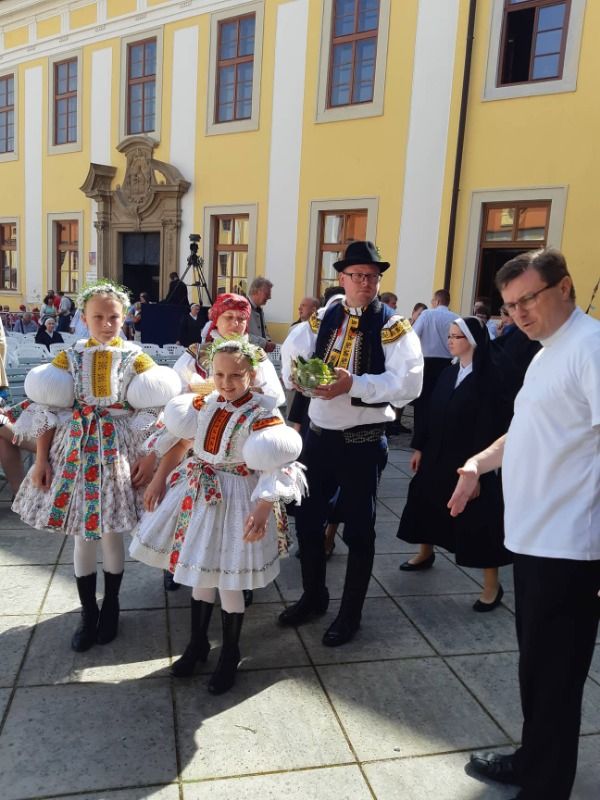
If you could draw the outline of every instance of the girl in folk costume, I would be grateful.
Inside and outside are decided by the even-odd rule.
[[[96,642],[106,644],[117,635],[119,608],[118,596],[124,567],[124,533],[135,527],[143,508],[143,486],[154,470],[154,456],[143,455],[141,447],[161,408],[181,391],[180,379],[170,368],[158,366],[139,347],[118,337],[129,300],[124,290],[106,281],[84,289],[77,302],[92,337],[60,352],[51,363],[36,367],[27,374],[24,386],[28,399],[9,411],[17,441],[24,437],[36,440],[36,461],[21,485],[12,508],[28,525],[74,536],[74,571],[82,607],[82,620],[72,639],[73,650],[86,651]],[[96,575],[97,545],[101,540],[104,571],[104,600],[99,611],[96,600]]]
[[[173,399],[163,411],[166,429],[180,440],[163,459],[145,494],[145,504],[149,511],[138,526],[130,550],[131,555],[149,565],[171,569],[177,582],[191,586],[191,639],[182,657],[173,665],[172,672],[177,677],[191,675],[197,661],[206,661],[210,648],[207,633],[217,588],[220,594],[223,636],[223,644],[218,665],[208,684],[210,693],[221,694],[233,686],[240,657],[239,640],[244,612],[243,590],[265,587],[279,574],[279,557],[286,551],[287,542],[274,530],[272,510],[280,511],[279,500],[299,502],[305,485],[301,466],[294,463],[302,448],[301,436],[284,424],[278,410],[266,410],[251,388],[256,377],[257,348],[242,340],[217,342],[211,353],[213,381],[217,390],[206,397],[190,394]],[[193,454],[169,475],[166,496],[165,483],[169,469],[175,468],[186,451],[193,438]]]

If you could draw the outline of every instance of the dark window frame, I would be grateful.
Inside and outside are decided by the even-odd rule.
[[[250,101],[250,111],[248,115],[238,116],[237,112],[238,100],[238,67],[242,64],[252,63],[252,80],[254,80],[256,37],[256,12],[249,13],[231,17],[227,17],[218,21],[217,26],[217,38],[215,80],[214,115],[214,124],[218,125],[252,119],[252,110],[253,96]],[[219,98],[220,92],[220,80],[221,70],[228,67],[234,67],[235,71],[233,107],[233,117],[228,119],[221,119]],[[220,58],[221,51],[222,33],[224,26],[233,24],[237,23],[236,56],[225,60]],[[239,56],[240,45],[240,21],[250,18],[254,19],[254,45],[252,54]]]
[[[377,15],[377,27],[366,31],[357,32],[358,24],[359,0],[354,0],[354,30],[352,34],[336,36],[335,27],[337,0],[332,0],[331,11],[332,15],[331,24],[331,37],[329,51],[326,101],[326,109],[334,109],[365,105],[373,102],[375,94],[375,87],[377,63],[377,55],[381,14],[381,2],[378,0]],[[356,65],[356,42],[375,39],[375,46],[373,76],[370,100],[353,100]],[[350,102],[346,103],[333,104],[331,99],[334,87],[333,83],[334,71],[334,52],[336,45],[352,44],[350,95]]]
[[[79,68],[78,57],[74,57],[54,62],[53,77],[54,128],[53,133],[53,146],[59,146],[71,144],[78,142],[79,135],[77,118],[78,114],[78,88]],[[67,100],[67,112],[66,139],[63,141],[58,141],[59,101]],[[59,95],[58,89],[59,77],[58,78],[59,68],[67,65],[67,91]],[[68,117],[71,112],[69,101],[75,97],[75,110],[76,120],[74,138],[70,138]],[[68,86],[70,79],[68,73],[70,64],[75,64],[76,69],[75,80],[75,90],[69,90]]]
[[[3,139],[6,143],[5,149],[0,149],[0,155],[4,155],[15,152],[15,125],[14,121],[15,101],[15,74],[11,73],[0,76],[0,83],[6,83],[5,91],[6,95],[12,94],[13,103],[0,107],[0,129],[3,129]],[[9,135],[9,127],[12,127],[12,142],[12,146],[8,145],[11,140]],[[9,82],[13,85],[9,93]],[[12,113],[12,124],[8,121]]]
[[[323,256],[324,252],[329,252],[338,253],[341,259],[344,255],[347,246],[352,240],[347,236],[348,224],[349,218],[355,216],[364,216],[365,220],[365,231],[368,225],[368,208],[355,208],[353,209],[342,208],[338,209],[322,209],[319,211],[318,224],[318,239],[317,266],[315,272],[315,290],[318,297],[322,296],[322,284],[324,279],[322,274]],[[328,216],[342,216],[344,219],[342,230],[342,241],[335,243],[324,243],[325,221]]]
[[[140,135],[156,131],[156,108],[157,100],[156,96],[157,80],[158,42],[157,37],[154,36],[132,42],[127,42],[126,57],[126,79],[127,83],[126,92],[126,135]],[[141,131],[132,132],[132,103],[131,99],[132,87],[140,84],[144,85],[150,83],[154,83],[154,110],[152,122],[152,127],[145,128],[145,120],[146,116],[145,109],[145,99],[144,92],[142,89],[141,106]],[[144,66],[143,68],[144,74],[140,77],[132,78],[130,73],[131,71],[131,54],[132,48],[141,46],[144,48],[143,62]],[[146,46],[153,43],[155,49],[154,60],[154,72],[145,74],[146,64]]]
[[[55,220],[55,286],[67,294],[77,293],[79,290],[79,220],[75,219],[66,219],[62,220]],[[75,253],[75,269],[68,269],[68,286],[65,287],[62,282],[62,266],[63,260],[61,257],[63,253]],[[65,226],[69,227],[68,241],[64,244],[61,240],[61,228]],[[76,230],[76,239],[72,238],[73,226]],[[75,277],[75,282],[73,279],[73,274]]]
[[[248,233],[250,236],[250,215],[247,213],[226,213],[211,216],[213,232],[212,243],[212,263],[213,263],[211,287],[213,298],[217,298],[219,273],[219,253],[229,253],[244,252],[248,255],[250,242],[242,243],[237,243],[233,242],[229,244],[219,242],[219,235],[220,223],[224,220],[230,220],[232,224],[232,234],[235,229],[235,220],[242,219],[248,224]],[[230,285],[227,291],[231,293],[233,281],[239,277],[228,273],[225,277]],[[250,282],[248,274],[246,280],[248,287]]]
[[[502,21],[500,46],[496,79],[496,86],[500,88],[523,85],[543,83],[562,80],[564,67],[565,55],[567,45],[571,10],[571,0],[526,0],[517,4],[504,0],[503,16]],[[532,77],[535,55],[535,42],[539,33],[537,29],[540,9],[561,4],[565,4],[564,24],[562,30],[558,70],[557,75],[540,78]],[[528,9],[535,9],[529,60],[528,79],[523,81],[503,81],[503,77],[507,47],[508,21],[508,14],[522,12]]]
[[[18,287],[18,271],[16,265],[10,260],[6,260],[5,253],[14,253],[16,258],[18,247],[18,235],[17,222],[16,221],[6,221],[0,222],[0,290],[4,292],[17,291]],[[15,228],[15,236],[14,238],[9,234],[6,238],[6,229]],[[5,286],[7,270],[8,272],[8,286]]]

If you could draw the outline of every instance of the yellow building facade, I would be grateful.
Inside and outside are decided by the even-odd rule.
[[[428,303],[433,289],[448,285],[454,310],[469,313],[476,296],[487,297],[497,310],[492,276],[500,264],[522,249],[550,244],[565,250],[585,309],[598,276],[597,245],[591,235],[598,208],[595,140],[600,124],[594,77],[600,60],[593,43],[600,30],[600,8],[588,0],[478,0],[4,0],[0,5],[0,305],[38,304],[49,287],[74,292],[86,281],[105,274],[158,298],[164,296],[170,271],[187,272],[190,233],[201,234],[202,274],[192,266],[184,277],[189,284],[204,280],[209,293],[246,289],[254,275],[266,275],[275,285],[265,316],[279,339],[295,316],[300,297],[318,294],[336,278],[332,265],[352,238],[372,238],[391,265],[381,288],[397,292],[404,314],[419,300]]]

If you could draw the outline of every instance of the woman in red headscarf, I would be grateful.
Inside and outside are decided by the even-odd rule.
[[[191,344],[176,362],[174,368],[180,377],[185,391],[191,391],[200,394],[209,394],[214,388],[212,381],[208,376],[207,361],[207,346],[216,341],[234,337],[247,336],[247,330],[251,309],[250,303],[244,296],[231,293],[218,295],[209,313],[209,324],[201,344]],[[261,359],[256,371],[254,390],[260,390],[264,396],[264,405],[271,408],[282,405],[285,401],[285,396],[280,382],[275,370],[266,353],[261,350]]]

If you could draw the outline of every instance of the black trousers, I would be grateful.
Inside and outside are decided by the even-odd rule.
[[[304,593],[316,597],[324,592],[326,584],[326,562],[324,546],[324,532],[328,517],[330,501],[339,486],[340,494],[337,502],[344,522],[344,540],[349,549],[345,595],[352,595],[352,613],[359,615],[370,578],[374,555],[377,485],[387,462],[387,439],[383,434],[378,441],[358,444],[346,444],[341,432],[324,430],[319,435],[309,428],[300,461],[306,465],[309,492],[295,512],[296,529],[299,541]]]
[[[568,800],[574,780],[576,771],[583,690],[593,654],[600,614],[600,561],[579,561],[519,555],[514,555],[514,567],[517,634],[520,652],[519,675],[522,707],[524,718],[521,747],[516,751],[514,764],[522,786],[521,800]]]

